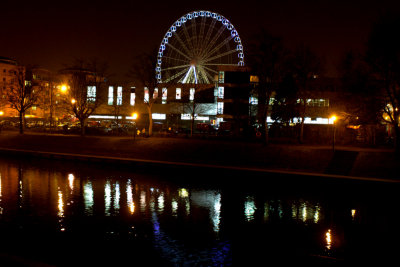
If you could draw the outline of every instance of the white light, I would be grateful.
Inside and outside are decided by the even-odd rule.
[[[152,115],[152,119],[161,120],[165,120],[166,118],[166,114],[154,113]]]

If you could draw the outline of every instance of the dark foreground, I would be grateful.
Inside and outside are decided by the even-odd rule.
[[[252,173],[223,170],[211,172],[207,169],[153,168],[114,164],[85,163],[21,157],[1,157],[0,162],[0,233],[2,237],[0,263],[10,266],[48,266],[124,266],[128,265],[146,266],[278,266],[286,263],[329,266],[357,265],[374,262],[382,266],[398,256],[399,243],[398,184],[355,180],[322,179],[315,177],[298,177],[285,174],[270,176],[260,173]]]

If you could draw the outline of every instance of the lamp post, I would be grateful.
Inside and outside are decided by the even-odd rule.
[[[336,127],[335,122],[337,119],[338,118],[334,115],[329,119],[331,119],[333,128],[333,134],[332,147],[333,153],[335,150],[335,143],[336,135],[335,137],[336,133]]]
[[[132,114],[132,117],[134,125],[133,133],[134,139],[135,141],[136,136],[137,132],[136,134],[137,129],[136,124],[136,119],[138,118],[138,114],[136,112]]]
[[[53,117],[54,115],[57,119],[56,107],[54,104],[54,93],[53,88],[54,90],[54,86],[51,82],[50,87],[50,113],[49,117],[50,121],[50,131],[52,131],[54,124]],[[63,84],[59,85],[57,87],[61,92],[62,93],[66,93],[68,88],[67,85]]]

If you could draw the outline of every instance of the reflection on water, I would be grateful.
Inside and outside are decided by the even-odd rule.
[[[116,176],[114,172],[95,172],[83,173],[73,167],[67,170],[50,169],[18,163],[0,162],[0,227],[7,227],[4,222],[22,222],[20,228],[42,225],[49,232],[43,232],[43,236],[51,235],[53,230],[67,236],[72,235],[76,238],[87,238],[83,234],[93,227],[97,236],[136,242],[148,242],[159,253],[160,257],[175,265],[182,266],[200,265],[217,266],[234,264],[235,257],[242,259],[249,255],[247,250],[257,251],[261,249],[260,257],[265,253],[272,255],[281,248],[279,244],[284,244],[284,250],[299,251],[299,246],[306,255],[327,255],[338,258],[348,257],[346,249],[359,245],[367,239],[357,240],[366,233],[354,235],[347,229],[363,229],[363,215],[361,210],[352,208],[355,203],[338,202],[334,199],[289,195],[282,196],[258,189],[245,191],[220,187],[204,188],[186,186],[182,187],[177,184],[158,183],[139,175],[129,174]],[[369,217],[376,209],[377,199],[370,208],[368,202],[362,209]],[[255,244],[261,240],[265,246],[265,250]],[[51,218],[56,218],[54,225]],[[385,209],[382,202],[380,208]],[[385,213],[379,216],[391,215]]]

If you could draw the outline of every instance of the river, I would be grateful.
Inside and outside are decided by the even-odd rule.
[[[336,264],[377,261],[381,263],[396,256],[399,248],[399,184],[340,180],[314,177],[255,174],[255,173],[173,168],[141,167],[113,164],[87,163],[29,158],[8,158],[3,156],[0,160],[0,225],[1,243],[0,262],[44,263],[55,266],[107,265],[120,266],[263,266],[276,262],[281,263]]]

